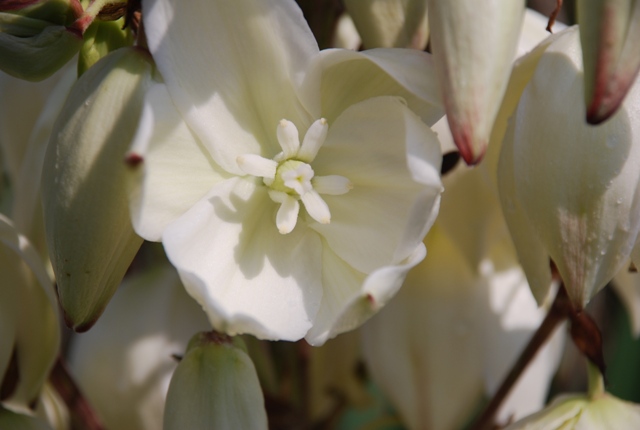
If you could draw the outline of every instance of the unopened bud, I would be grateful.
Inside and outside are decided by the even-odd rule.
[[[147,54],[136,48],[122,48],[102,59],[76,82],[54,127],[45,160],[42,178],[43,199],[48,247],[57,281],[59,299],[69,326],[78,331],[88,330],[101,314],[123,277],[143,240],[132,231],[125,185],[126,166],[122,160],[136,130],[146,89],[151,80],[153,66]]]
[[[233,341],[227,336],[211,332],[197,334],[190,342],[186,353],[172,377],[166,402],[164,418],[164,430],[190,429],[194,430],[217,429],[268,429],[267,417],[262,393],[256,371],[251,360],[238,340]]]

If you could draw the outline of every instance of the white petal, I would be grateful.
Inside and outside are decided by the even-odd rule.
[[[346,194],[335,196],[327,195],[323,196],[331,212],[331,223],[326,225],[311,223],[311,227],[322,234],[331,248],[348,263],[361,272],[368,273],[381,266],[398,262],[408,257],[421,242],[437,211],[440,192],[442,188],[439,174],[441,154],[436,136],[424,123],[396,98],[380,97],[357,104],[345,111],[335,122],[331,128],[325,144],[313,163],[317,175],[336,174],[348,178],[355,187]]]
[[[305,98],[317,97],[317,91],[321,91],[323,114],[331,126],[340,114],[351,105],[373,97],[388,95],[402,97],[410,108],[428,125],[432,125],[445,114],[439,97],[440,89],[436,83],[434,65],[430,55],[421,51],[405,49],[376,49],[363,52],[356,52],[345,50],[323,50],[313,64],[305,90]],[[320,81],[320,88],[314,88],[315,79]]]
[[[321,277],[321,246],[319,237],[313,232],[300,226],[287,235],[280,234],[275,224],[275,212],[278,206],[268,196],[265,187],[243,178],[234,178],[216,185],[208,195],[197,203],[185,214],[169,226],[162,238],[169,260],[177,267],[188,292],[203,306],[215,328],[230,334],[249,333],[261,338],[291,340],[299,340],[310,327],[319,307],[322,294]]]
[[[382,308],[399,290],[409,270],[423,260],[426,254],[426,250],[422,242],[406,260],[397,265],[390,265],[379,268],[367,276],[350,267],[338,256],[325,246],[323,250],[323,296],[322,305],[311,329],[305,338],[311,345],[320,345],[339,334],[353,329],[361,325]]]
[[[253,154],[244,154],[238,156],[236,160],[238,165],[243,172],[250,175],[270,179],[275,178],[276,171],[278,163],[272,160]]]
[[[331,218],[331,214],[329,208],[326,203],[315,190],[311,190],[302,195],[301,198],[304,204],[306,210],[312,218],[321,224],[326,224],[330,223]]]
[[[203,146],[190,131],[175,108],[164,84],[155,84],[148,91],[138,131],[129,153],[138,155],[142,160],[138,167],[130,167],[130,205],[133,225],[138,234],[148,240],[159,241],[166,226],[185,212],[217,183],[230,176],[216,164]]]
[[[345,194],[353,188],[353,185],[349,179],[345,177],[337,175],[329,175],[327,176],[315,176],[312,181],[312,184],[315,191],[320,194],[341,195]]]
[[[301,161],[309,162],[313,161],[324,142],[328,131],[328,122],[323,118],[314,121],[305,134],[303,142],[297,157]]]
[[[635,144],[640,131],[640,121],[635,103],[640,97],[640,85],[633,88],[620,110],[605,123],[595,128],[584,122],[581,62],[578,30],[574,27],[567,30],[549,46],[540,59],[535,74],[523,93],[513,120],[515,126],[513,157],[516,193],[522,206],[541,241],[558,267],[569,295],[577,308],[584,306],[623,266],[628,260],[640,228],[640,145]]]
[[[236,157],[241,154],[253,153],[271,157],[280,150],[274,129],[282,117],[290,120],[300,129],[306,129],[312,120],[298,100],[297,91],[310,60],[318,51],[317,45],[299,8],[293,2],[274,0],[242,0],[230,2],[214,2],[207,0],[192,0],[186,8],[181,0],[144,0],[143,5],[146,33],[151,52],[179,110],[202,143],[210,149],[215,160],[228,172],[242,174],[236,163]],[[312,111],[319,110],[311,106]]]
[[[409,273],[405,282],[395,298],[362,328],[364,357],[373,377],[398,411],[408,429],[448,429],[459,428],[466,422],[481,396],[483,382],[482,343],[479,307],[481,294],[486,286],[468,267],[458,250],[436,223],[426,238],[429,255]]]
[[[278,124],[276,133],[279,144],[282,149],[284,158],[290,158],[296,156],[300,147],[300,143],[298,130],[293,122],[282,119]]]
[[[295,227],[297,222],[300,206],[298,200],[291,196],[285,194],[287,198],[282,203],[277,213],[276,220],[276,224],[281,234],[286,234],[291,232]]]
[[[547,297],[550,290],[552,278],[549,263],[549,254],[532,227],[516,195],[515,184],[515,175],[513,158],[514,132],[513,122],[511,123],[502,145],[498,167],[498,184],[500,200],[504,217],[508,227],[520,261],[532,292],[538,304],[541,305]]]
[[[487,307],[482,312],[483,318],[482,323],[483,365],[486,394],[491,398],[546,315],[547,306],[539,307],[532,296],[523,271],[518,265],[512,248],[508,242],[506,247],[499,244],[493,247],[489,266],[498,265],[499,260],[507,258],[510,262],[505,269],[492,268],[483,274],[486,280],[486,299],[480,304]],[[541,349],[514,387],[500,409],[498,415],[498,422],[505,422],[511,418],[518,419],[540,410],[545,404],[551,380],[556,372],[564,348],[565,330],[558,329]],[[509,255],[496,255],[507,251]]]

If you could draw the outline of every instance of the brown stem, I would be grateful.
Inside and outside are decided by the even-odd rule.
[[[106,430],[99,421],[95,413],[90,405],[71,376],[60,356],[54,366],[49,376],[49,380],[60,396],[68,408],[71,416],[71,430]]]
[[[502,404],[521,375],[528,366],[556,329],[569,315],[573,311],[570,302],[563,284],[561,284],[553,304],[545,318],[523,351],[494,396],[483,412],[471,428],[474,430],[488,430],[494,428],[495,416]]]
[[[554,24],[557,17],[561,10],[563,2],[563,0],[556,0],[556,6],[555,8],[550,15],[546,29],[549,33],[553,33],[552,28]]]

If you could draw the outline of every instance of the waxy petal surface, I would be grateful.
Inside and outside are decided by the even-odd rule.
[[[413,252],[432,223],[442,187],[438,167],[440,156],[436,135],[397,99],[380,97],[354,105],[342,114],[331,128],[327,139],[314,164],[318,175],[335,174],[349,178],[354,188],[344,195],[323,197],[331,210],[332,220],[330,224],[310,223],[311,227],[322,235],[334,252],[360,272],[369,273],[376,268],[391,262],[396,263],[406,258]],[[362,149],[363,141],[367,145],[364,154]]]
[[[481,160],[486,150],[494,121],[504,95],[515,53],[524,10],[524,1],[516,0],[505,2],[494,0],[479,1],[475,0],[451,1],[429,0],[429,20],[431,32],[431,44],[442,92],[442,98],[453,137],[463,159],[469,164],[476,164]]]
[[[320,237],[309,229],[297,228],[287,235],[280,234],[274,222],[278,206],[269,197],[265,188],[248,179],[234,178],[222,182],[181,217],[168,226],[162,238],[170,261],[176,266],[189,293],[204,307],[214,327],[229,334],[251,333],[261,338],[295,340],[304,336],[310,327],[319,307],[322,296],[321,253]]]
[[[143,2],[146,32],[150,50],[165,81],[176,106],[203,145],[209,149],[214,159],[222,168],[231,173],[242,174],[236,163],[237,155],[251,153],[271,157],[280,151],[275,132],[276,126],[283,117],[291,121],[299,128],[306,129],[319,113],[319,105],[303,106],[298,100],[298,90],[310,61],[318,52],[317,45],[299,9],[293,2],[272,0],[252,0],[233,2],[190,1],[188,5],[178,0],[148,0]]]

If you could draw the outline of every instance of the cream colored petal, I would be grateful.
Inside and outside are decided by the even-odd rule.
[[[483,386],[482,351],[482,327],[479,323],[479,294],[485,286],[466,265],[464,259],[451,241],[436,224],[427,237],[426,242],[429,254],[423,262],[411,271],[396,298],[362,328],[364,357],[372,376],[396,409],[409,429],[424,429],[443,430],[460,427],[467,421],[482,393]]]
[[[574,305],[580,309],[618,272],[628,259],[640,230],[640,172],[637,168],[640,163],[640,146],[635,144],[636,135],[640,135],[640,122],[632,104],[626,105],[611,120],[599,127],[593,127],[585,123],[580,101],[582,84],[581,62],[577,29],[573,28],[566,31],[550,45],[539,61],[535,74],[522,96],[513,121],[514,131],[513,156],[516,195],[534,230],[558,267]],[[629,95],[630,102],[640,97],[640,85]]]
[[[441,158],[438,142],[434,134],[403,104],[395,98],[380,97],[357,104],[346,110],[330,128],[327,140],[314,161],[314,172],[320,176],[335,174],[346,177],[353,185],[353,189],[342,195],[322,195],[331,212],[331,224],[309,223],[310,227],[321,234],[335,253],[360,272],[369,273],[378,267],[399,262],[412,254],[432,223],[438,209],[439,195],[442,189],[439,173]],[[368,147],[363,151],[363,141]]]
[[[176,110],[167,92],[166,85],[156,82],[150,88],[145,97],[145,102],[135,138],[128,154],[128,160],[140,160],[137,164],[130,164],[126,171],[129,190],[129,200],[133,226],[138,234],[148,240],[159,241],[166,226],[183,214],[210,190],[217,183],[231,176],[215,163],[206,149],[192,133]]]
[[[243,0],[231,2],[190,1],[187,8],[178,0],[143,1],[145,29],[151,52],[165,81],[176,106],[198,138],[222,168],[234,174],[242,174],[236,164],[236,157],[241,154],[254,153],[270,158],[281,150],[274,131],[282,118],[292,121],[300,130],[306,129],[319,113],[319,102],[317,92],[304,107],[298,96],[299,87],[311,60],[318,52],[317,45],[299,8],[293,2],[273,0]]]
[[[305,88],[305,97],[310,98],[316,95],[315,91],[320,91],[322,104],[322,114],[330,124],[349,106],[373,97],[388,95],[402,97],[410,108],[429,125],[434,124],[444,113],[439,97],[439,90],[435,77],[435,68],[431,55],[417,50],[391,49],[376,49],[363,52],[356,52],[344,50],[323,50],[313,64]],[[314,87],[315,82],[319,82],[320,89]]]
[[[169,259],[178,270],[188,292],[203,306],[214,328],[232,335],[248,332],[260,338],[294,340],[302,338],[311,326],[322,300],[322,274],[321,241],[317,234],[300,223],[288,234],[281,234],[276,225],[276,213],[280,205],[272,201],[263,185],[244,178],[233,178],[217,184],[209,193],[182,216],[169,225],[163,236],[163,243]]]

